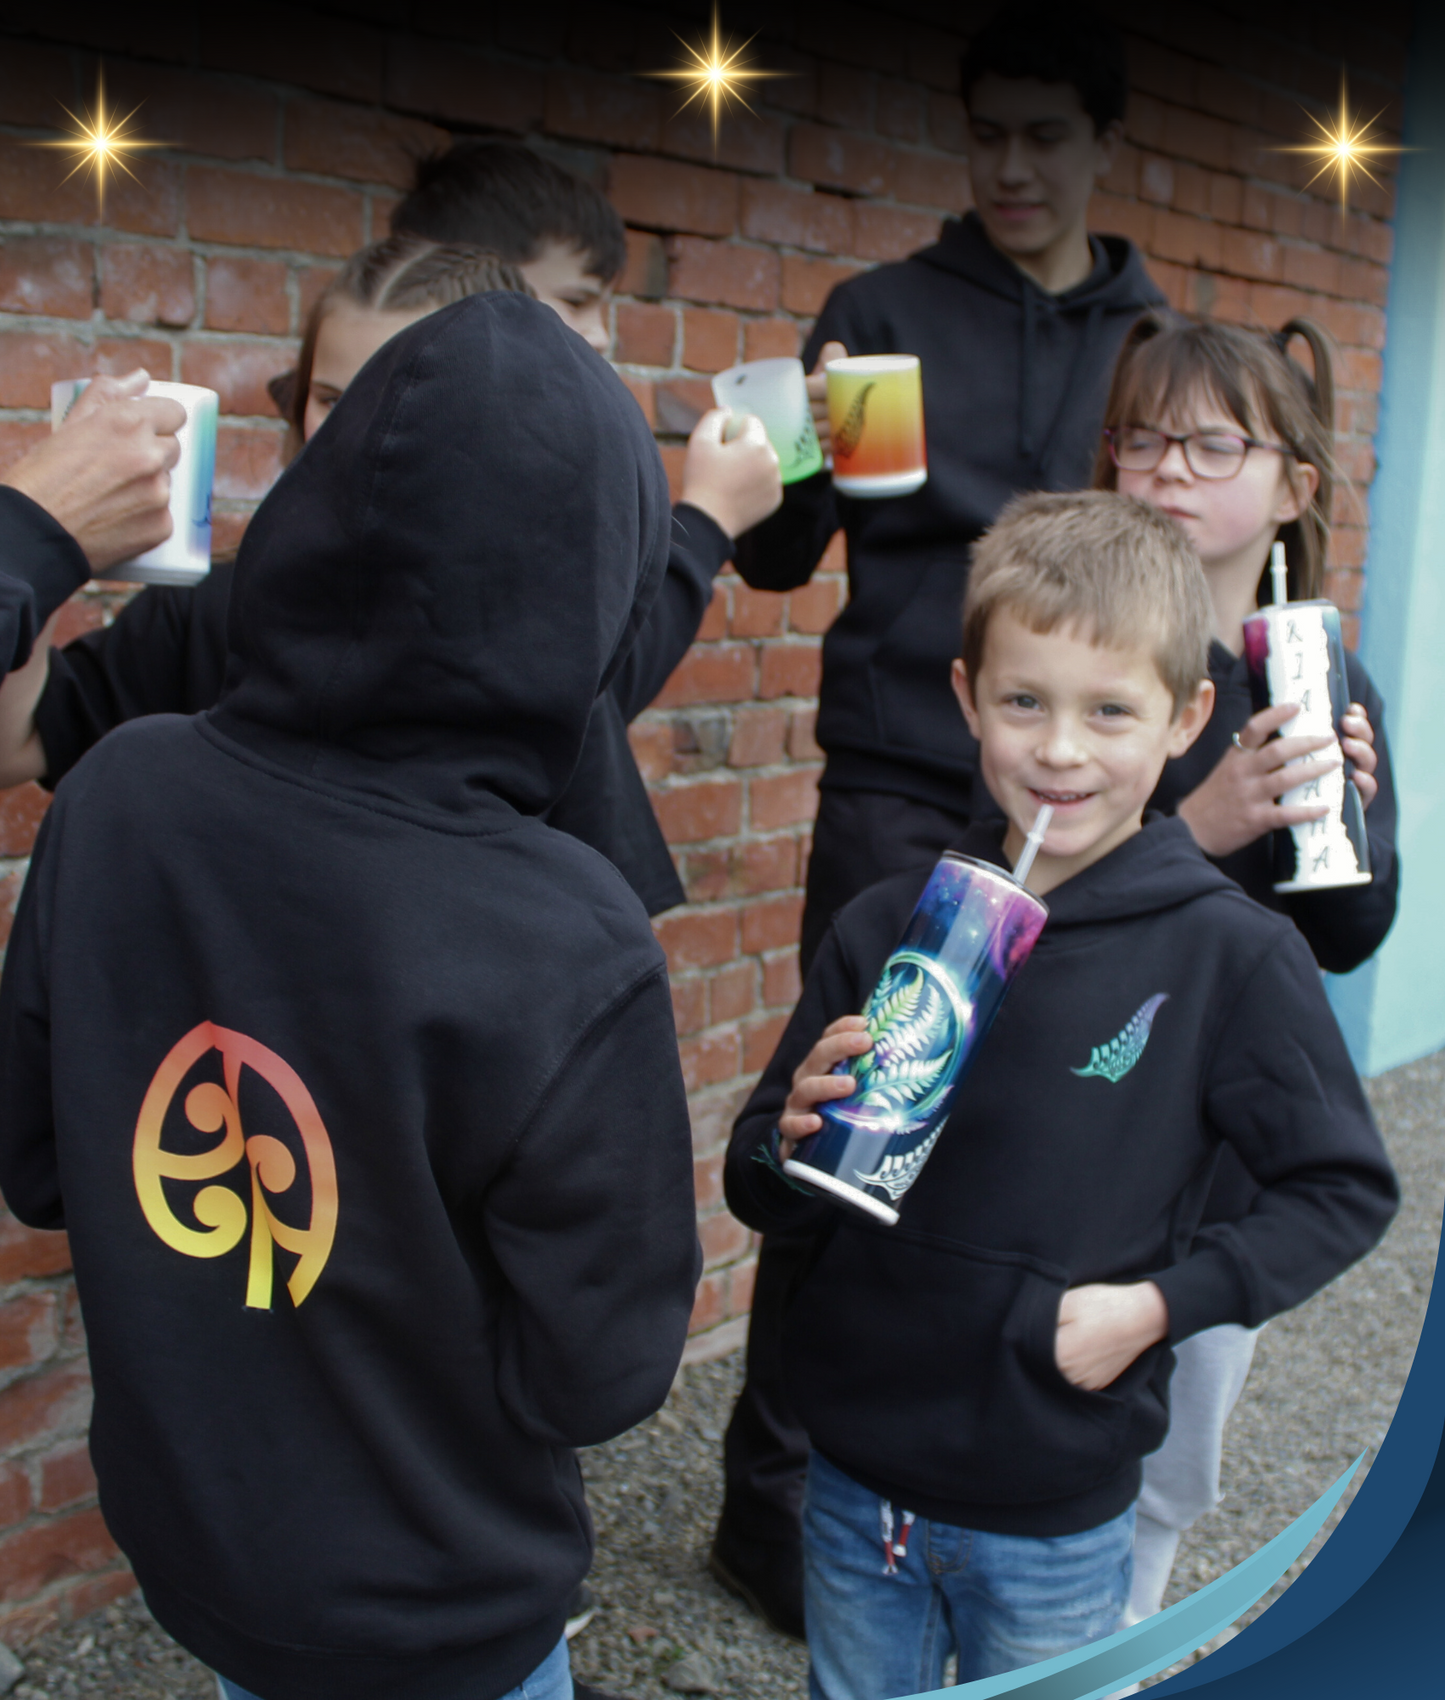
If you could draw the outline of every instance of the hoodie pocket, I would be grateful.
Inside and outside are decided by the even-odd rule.
[[[1129,1460],[1163,1439],[1163,1404],[1155,1390],[1158,1354],[1146,1353],[1103,1393],[1075,1388],[1058,1370],[1053,1351],[1059,1303],[1069,1279],[1063,1270],[1026,1257],[848,1226],[839,1232],[796,1297],[785,1324],[785,1359],[798,1412],[814,1443],[829,1454],[937,1500],[1021,1505],[1071,1497],[1107,1481]]]
[[[930,560],[918,578],[912,592],[879,638],[868,671],[878,736],[885,745],[902,748],[921,747],[960,762],[972,748],[972,740],[950,690],[951,661],[960,653],[962,604],[967,577],[967,563],[958,559]]]

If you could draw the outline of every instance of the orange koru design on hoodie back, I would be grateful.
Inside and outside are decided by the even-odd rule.
[[[148,1224],[166,1245],[190,1257],[213,1258],[225,1255],[240,1243],[250,1222],[250,1257],[245,1303],[249,1308],[272,1308],[274,1246],[299,1257],[286,1284],[294,1305],[299,1306],[312,1290],[330,1255],[337,1223],[338,1195],[332,1143],[309,1091],[292,1068],[273,1051],[244,1035],[204,1021],[179,1040],[161,1063],[144,1097],[133,1140],[133,1170],[137,1194]],[[243,1065],[258,1074],[279,1096],[295,1124],[307,1164],[311,1198],[310,1222],[304,1229],[292,1226],[274,1214],[265,1196],[285,1194],[297,1181],[297,1163],[290,1146],[269,1135],[244,1135],[238,1093]],[[192,1086],[183,1103],[187,1120],[197,1132],[223,1134],[219,1145],[195,1155],[165,1150],[162,1139],[167,1114],[188,1073],[212,1049],[221,1052],[224,1086],[208,1080]],[[250,1210],[238,1191],[224,1185],[205,1185],[189,1199],[190,1214],[201,1227],[189,1226],[172,1208],[164,1183],[210,1181],[248,1163]]]

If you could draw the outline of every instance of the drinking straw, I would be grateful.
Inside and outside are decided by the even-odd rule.
[[[1288,600],[1286,554],[1285,545],[1277,540],[1272,546],[1271,559],[1271,573],[1273,600],[1276,605],[1285,605]]]
[[[1013,876],[1020,885],[1024,884],[1043,841],[1054,813],[1054,806],[1046,804],[1041,806],[1013,872]]]

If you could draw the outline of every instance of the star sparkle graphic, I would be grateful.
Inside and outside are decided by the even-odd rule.
[[[1307,155],[1319,161],[1319,168],[1304,187],[1308,188],[1331,171],[1336,172],[1342,214],[1348,210],[1350,184],[1356,172],[1383,188],[1379,179],[1370,168],[1370,161],[1414,150],[1386,143],[1374,128],[1381,112],[1362,121],[1350,111],[1346,75],[1341,70],[1339,110],[1329,121],[1307,114],[1318,133],[1316,139],[1306,143],[1272,150]]]
[[[78,156],[75,165],[61,182],[66,182],[80,171],[88,167],[96,183],[98,211],[103,214],[107,175],[118,170],[140,182],[126,162],[126,155],[138,150],[166,146],[164,142],[142,138],[130,127],[140,104],[120,118],[107,111],[102,71],[97,71],[95,106],[80,117],[58,102],[75,127],[74,132],[60,139],[35,142],[30,145],[71,151]]]
[[[735,100],[749,111],[753,111],[742,90],[750,82],[789,76],[793,74],[749,65],[743,56],[754,38],[750,36],[737,46],[722,37],[718,9],[713,7],[710,37],[696,45],[677,37],[689,59],[680,68],[643,73],[648,76],[692,85],[692,92],[679,108],[679,113],[695,102],[703,102],[710,111],[713,147],[716,152],[721,115]]]

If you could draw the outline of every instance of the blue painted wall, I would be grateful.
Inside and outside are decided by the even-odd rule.
[[[1401,906],[1394,928],[1378,956],[1354,974],[1330,981],[1331,998],[1361,1072],[1372,1075],[1445,1046],[1445,674],[1445,9],[1419,8],[1406,92],[1404,142],[1413,149],[1401,161],[1388,315],[1377,475],[1371,494],[1371,535],[1360,653],[1386,700],[1388,727],[1400,804]]]

